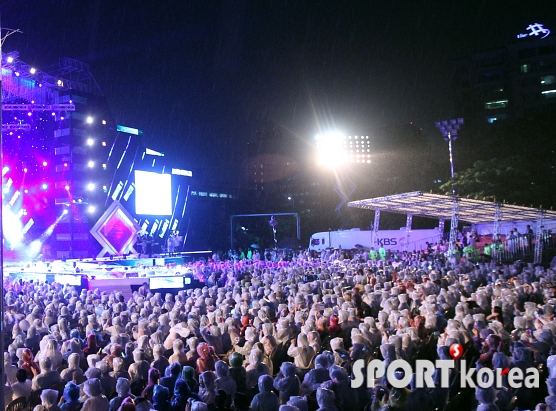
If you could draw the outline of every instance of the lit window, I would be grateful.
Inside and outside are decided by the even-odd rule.
[[[553,84],[554,82],[554,75],[548,75],[550,76],[545,76],[541,77],[541,84]]]
[[[508,100],[497,100],[495,101],[486,102],[485,105],[485,109],[489,110],[494,109],[504,108],[508,106]]]

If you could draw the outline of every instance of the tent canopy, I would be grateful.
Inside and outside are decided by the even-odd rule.
[[[448,195],[424,193],[419,191],[411,192],[388,196],[350,202],[347,206],[351,207],[382,211],[447,220],[452,218],[454,207],[454,200],[457,199],[457,212],[459,220],[474,224],[491,222],[496,219],[497,207],[499,207],[499,222],[522,221],[536,222],[542,214],[542,219],[551,218],[556,218],[556,211],[507,204]]]

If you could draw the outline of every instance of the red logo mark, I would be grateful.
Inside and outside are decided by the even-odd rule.
[[[463,354],[463,348],[460,344],[456,343],[454,344],[452,344],[449,349],[449,352],[453,359],[456,360],[460,358]]]

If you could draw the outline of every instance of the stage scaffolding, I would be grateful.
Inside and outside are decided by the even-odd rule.
[[[542,260],[542,249],[543,221],[550,219],[556,219],[556,211],[542,209],[460,197],[456,195],[446,195],[426,193],[416,191],[388,196],[349,202],[348,206],[362,209],[375,210],[375,216],[374,230],[378,230],[379,221],[376,217],[382,211],[407,215],[412,217],[417,216],[438,219],[442,222],[448,219],[451,221],[450,242],[455,241],[458,221],[462,221],[473,224],[494,223],[495,231],[495,236],[499,235],[500,222],[530,222],[535,225],[535,237],[538,243],[535,249],[534,262],[539,264]],[[406,230],[411,230],[411,218],[407,218]]]
[[[16,50],[8,53],[2,53],[2,103],[30,103],[40,105],[58,103],[57,99],[61,92],[67,90],[75,90],[91,94],[102,95],[101,91],[92,74],[89,65],[80,61],[66,57],[60,58],[57,65],[48,69],[49,73],[32,67],[19,59],[19,54]]]

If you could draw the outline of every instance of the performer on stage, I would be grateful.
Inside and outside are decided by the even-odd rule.
[[[167,245],[168,251],[169,256],[173,256],[175,250],[177,235],[178,234],[177,231],[171,231],[167,241]]]
[[[139,258],[140,258],[142,254],[147,256],[147,241],[148,235],[147,231],[143,230],[141,230],[137,233],[138,239],[138,243],[141,247],[141,251],[139,254]]]

